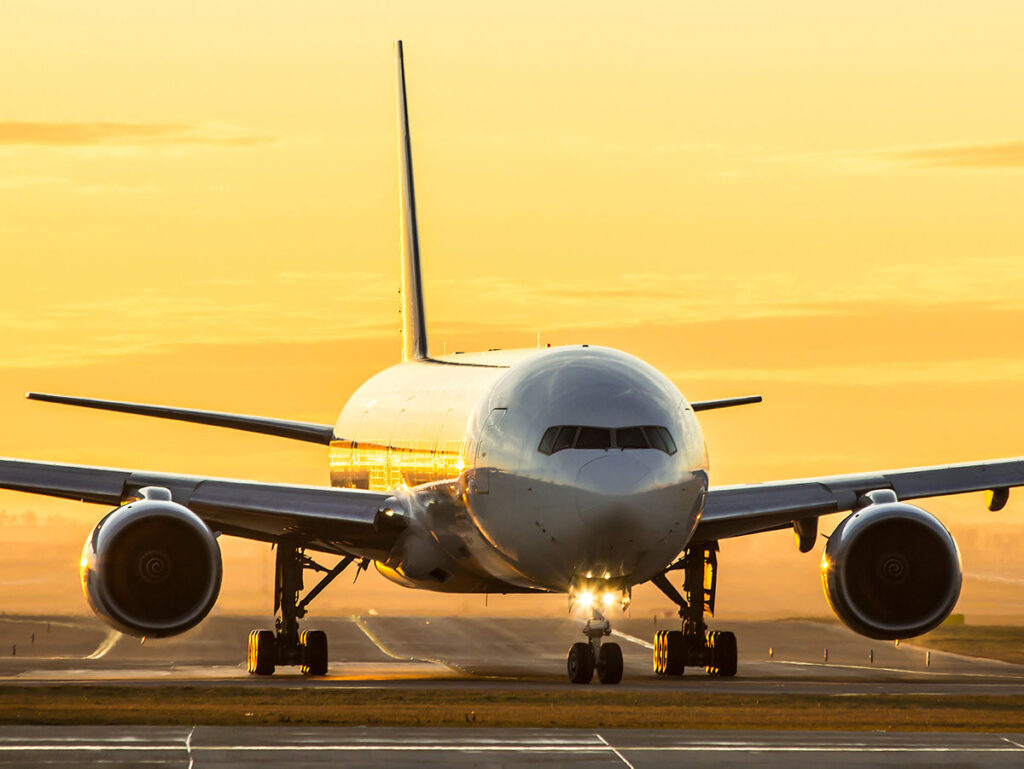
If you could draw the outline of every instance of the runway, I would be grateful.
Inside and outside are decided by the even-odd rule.
[[[250,767],[301,761],[303,766],[335,765],[377,767],[562,766],[643,769],[658,769],[685,765],[695,767],[790,767],[799,762],[811,766],[896,766],[1017,767],[1024,761],[1024,734],[877,733],[768,731],[764,732],[651,730],[425,729],[410,728],[170,727],[36,727],[0,726],[0,767],[84,767],[104,763],[116,766]]]
[[[306,626],[328,632],[331,665],[325,679],[304,679],[295,668],[283,668],[272,678],[251,679],[244,667],[247,632],[254,627],[272,627],[266,620],[216,615],[181,637],[145,642],[111,632],[97,618],[0,618],[0,685],[40,685],[112,682],[134,685],[182,685],[460,688],[574,688],[565,677],[565,656],[570,643],[582,639],[580,621],[569,618],[552,619],[360,616],[309,620]],[[721,626],[736,631],[740,653],[739,673],[735,679],[711,679],[701,670],[690,670],[681,678],[658,677],[651,670],[651,640],[655,630],[673,626],[667,619],[656,624],[649,618],[615,620],[613,637],[624,649],[625,675],[617,690],[798,694],[849,696],[876,694],[1024,694],[1024,666],[960,656],[862,638],[835,623],[803,621],[729,622]]]

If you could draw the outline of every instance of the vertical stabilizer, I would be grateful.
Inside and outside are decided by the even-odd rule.
[[[403,302],[402,312],[403,360],[419,360],[428,358],[428,351],[423,300],[417,223],[405,79],[402,40],[395,42],[397,77],[398,135],[399,143],[399,183],[402,260],[403,264],[401,290]]]

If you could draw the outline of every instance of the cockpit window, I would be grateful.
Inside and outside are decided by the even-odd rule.
[[[575,446],[575,448],[582,449],[609,449],[611,446],[611,431],[605,428],[587,427],[581,427]]]
[[[670,455],[677,452],[677,447],[668,429],[662,426],[637,426],[613,429],[609,428],[586,426],[552,426],[545,431],[538,447],[539,452],[548,455],[570,448],[587,450],[632,449],[655,449]]]
[[[676,453],[677,449],[676,445],[668,429],[662,426],[658,426],[657,429],[661,435],[665,444],[667,453],[670,455]]]
[[[657,426],[645,426],[644,430],[646,434],[651,447],[669,453],[667,445],[666,445],[663,437]]]
[[[615,439],[617,447],[621,449],[645,449],[650,447],[641,427],[629,427],[627,428],[618,428],[615,432]]]
[[[560,429],[552,449],[552,453],[569,448],[573,446],[578,428],[574,426],[563,426]]]
[[[553,444],[560,428],[556,426],[547,429],[542,438],[538,450],[539,451],[544,454],[549,455],[553,452]]]

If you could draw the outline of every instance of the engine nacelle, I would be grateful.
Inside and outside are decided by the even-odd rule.
[[[870,638],[890,640],[918,636],[938,626],[952,611],[959,597],[962,581],[960,554],[954,539],[938,519],[918,507],[893,501],[871,504],[843,520],[829,538],[821,563],[824,592],[835,614],[851,629]]]
[[[142,491],[144,498],[116,509],[102,519],[86,541],[81,562],[82,585],[88,602],[96,613],[115,629],[134,636],[164,637],[179,634],[195,626],[208,614],[218,597],[222,576],[222,560],[217,540],[205,523],[189,509],[172,501],[166,489],[148,488]]]

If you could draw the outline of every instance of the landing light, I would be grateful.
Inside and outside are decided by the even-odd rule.
[[[611,607],[616,601],[616,597],[614,593],[610,592],[605,592],[603,596],[603,602],[606,607]]]
[[[584,591],[578,594],[577,600],[581,607],[586,608],[593,606],[595,599],[594,593],[588,590],[589,591]]]

